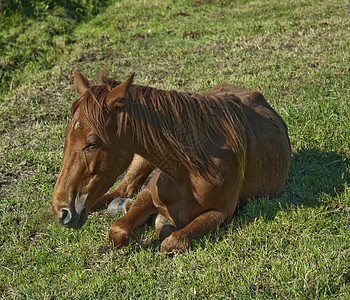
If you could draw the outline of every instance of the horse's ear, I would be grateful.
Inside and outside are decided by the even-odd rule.
[[[111,109],[122,106],[126,103],[123,101],[125,98],[129,87],[132,83],[133,79],[135,73],[133,72],[126,81],[123,82],[111,90],[108,94],[106,99],[106,103]]]
[[[86,92],[87,88],[88,90],[90,86],[90,83],[88,79],[82,74],[79,72],[74,72],[74,86],[79,95],[81,95]]]

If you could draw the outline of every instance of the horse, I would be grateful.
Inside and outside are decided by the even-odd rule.
[[[124,215],[113,223],[109,230],[109,240],[116,249],[127,246],[135,228],[146,222],[152,215],[157,214],[156,233],[161,242],[160,251],[169,253],[184,251],[189,248],[193,239],[212,231],[232,217],[237,205],[246,205],[251,198],[274,197],[280,192],[287,178],[291,157],[291,149],[287,126],[283,120],[269,104],[261,93],[225,84],[218,84],[205,93],[182,92],[132,84],[134,72],[124,82],[118,82],[107,78],[91,83],[82,73],[74,72],[74,86],[79,96],[72,105],[72,118],[67,126],[62,164],[54,190],[51,209],[61,225],[72,228],[82,228],[89,213],[109,202],[120,193],[134,193],[155,168],[151,178]],[[109,194],[105,194],[130,165],[129,170],[119,188]]]

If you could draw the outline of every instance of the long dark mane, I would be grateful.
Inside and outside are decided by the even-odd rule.
[[[117,134],[121,134],[130,123],[135,139],[149,151],[156,152],[157,156],[166,158],[170,156],[188,168],[195,168],[203,174],[215,170],[212,160],[203,142],[209,138],[221,137],[230,145],[238,160],[238,165],[242,176],[245,164],[245,150],[246,144],[245,119],[236,97],[227,97],[223,98],[212,95],[162,90],[144,86],[131,85],[128,92],[127,103],[121,108],[116,121],[118,130]],[[104,115],[107,109],[105,102],[108,92],[119,83],[109,79],[105,79],[98,84],[91,86],[89,90],[74,102],[72,108],[72,114],[80,107],[80,114],[105,142],[109,141],[105,128]]]

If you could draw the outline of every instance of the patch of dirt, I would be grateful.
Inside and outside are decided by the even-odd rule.
[[[192,7],[197,7],[205,4],[209,4],[215,1],[213,0],[196,0],[192,5]]]
[[[97,57],[96,52],[86,52],[88,53],[83,53],[79,58],[72,62],[74,63],[86,61],[93,62],[97,61]]]
[[[147,36],[147,34],[141,35],[143,34],[137,33],[132,36],[135,38],[145,39]]]
[[[191,15],[185,12],[179,12],[173,15],[175,17],[179,16],[183,16],[186,17]]]
[[[13,189],[13,185],[20,181],[26,181],[28,180],[34,175],[35,171],[35,167],[33,166],[21,165],[21,162],[19,165],[7,170],[0,171],[0,199],[2,199],[9,195]]]
[[[196,31],[192,31],[188,32],[184,32],[183,34],[183,38],[184,37],[194,38],[192,39],[197,38],[201,35],[200,32]]]
[[[88,62],[92,63],[102,61],[111,61],[113,62],[118,61],[123,58],[123,56],[113,51],[104,51],[101,56],[97,54],[96,51],[92,51],[90,52],[84,53],[77,59],[73,61],[73,65],[74,64],[82,62]],[[105,37],[105,39],[108,39],[108,37]],[[140,36],[137,37],[141,37],[141,34]],[[135,34],[134,38],[136,36]]]
[[[123,56],[118,53],[111,51],[105,51],[104,53],[103,51],[101,58],[99,59],[105,61],[109,61],[113,62],[118,61],[122,58],[124,58],[124,56]]]
[[[155,36],[155,35],[153,32],[152,34],[150,30],[149,32],[148,32],[145,34],[143,34],[137,33],[133,35],[134,38],[145,39],[149,38],[153,36]]]

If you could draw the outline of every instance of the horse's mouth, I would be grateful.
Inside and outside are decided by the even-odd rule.
[[[84,208],[79,216],[79,217],[76,227],[73,228],[79,229],[84,225],[87,219],[87,213],[86,208]]]

